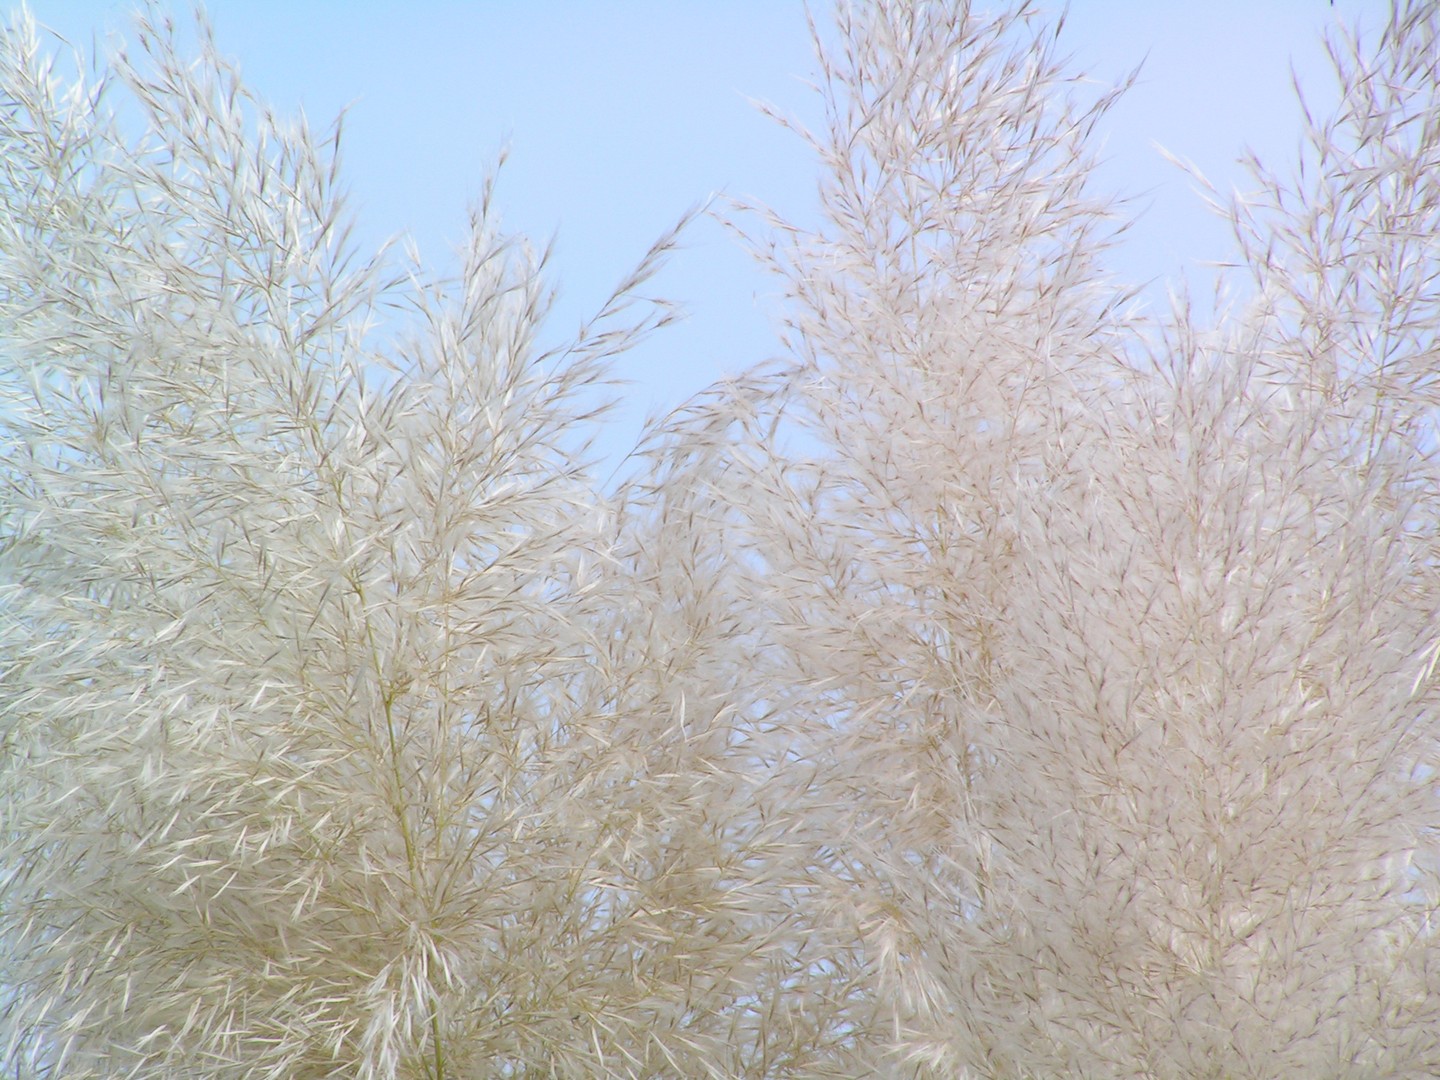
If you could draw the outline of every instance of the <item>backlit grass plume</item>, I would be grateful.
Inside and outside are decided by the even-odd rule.
[[[354,247],[338,186],[338,135],[278,120],[242,87],[202,26],[196,62],[153,9],[96,84],[62,78],[23,15],[0,38],[0,1073],[30,1078],[931,1077],[1427,1077],[1440,1073],[1440,969],[1435,958],[1440,525],[1435,429],[1440,213],[1440,5],[1399,1],[1374,39],[1338,34],[1331,49],[1343,92],[1333,118],[1312,112],[1294,176],[1255,162],[1256,196],[1226,205],[1238,251],[1219,316],[1138,317],[1102,265],[1126,223],[1091,181],[1091,133],[1116,94],[1095,95],[1058,60],[1058,26],[1030,4],[853,0],[820,41],[822,221],[807,228],[764,213],[745,220],[783,286],[785,357],[703,393],[650,432],[625,480],[606,488],[588,469],[611,358],[671,317],[638,295],[675,239],[664,237],[575,342],[546,348],[544,258],[502,233],[487,190],[472,216],[454,281]]]

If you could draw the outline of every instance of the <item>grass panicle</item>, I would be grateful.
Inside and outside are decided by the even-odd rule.
[[[1141,317],[1101,266],[1130,223],[1091,180],[1093,131],[1127,84],[1098,94],[1061,60],[1061,25],[1024,0],[984,13],[964,1],[846,0],[817,39],[821,221],[807,227],[754,207],[736,216],[783,289],[782,358],[720,383],[653,427],[618,486],[591,469],[612,358],[674,317],[643,293],[680,231],[664,236],[572,343],[545,349],[546,257],[504,233],[487,188],[471,216],[453,281],[353,243],[338,172],[340,136],[279,119],[245,89],[201,21],[196,49],[152,6],[91,81],[62,76],[26,15],[0,37],[0,1072],[17,1077],[440,1080],[474,1077],[1420,1077],[1440,1074],[1436,775],[1440,535],[1435,428],[1440,216],[1440,4],[1397,0],[1377,36],[1336,34],[1330,49],[1342,94],[1332,116],[1306,109],[1306,144],[1292,173],[1253,161],[1254,195],[1217,204],[1237,236],[1227,309]]]

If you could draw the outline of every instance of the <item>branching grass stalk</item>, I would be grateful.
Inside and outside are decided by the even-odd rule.
[[[1217,314],[1138,314],[1101,259],[1131,223],[1090,178],[1095,126],[1130,83],[1099,93],[1062,63],[1060,27],[1033,3],[844,0],[818,41],[820,221],[808,229],[758,207],[733,216],[783,288],[782,357],[713,387],[654,425],[624,469],[600,483],[588,458],[614,356],[674,316],[639,297],[679,234],[663,236],[572,343],[541,352],[547,258],[501,232],[488,184],[467,225],[456,280],[350,246],[333,136],[281,121],[247,93],[201,23],[197,58],[155,6],[135,24],[139,50],[101,63],[103,85],[65,88],[23,14],[0,39],[0,1072],[32,1080],[458,1080],[471,1077],[1420,1077],[1440,1075],[1437,821],[1440,496],[1434,344],[1440,321],[1440,3],[1399,0],[1374,40],[1337,30],[1331,50],[1342,98],[1331,119],[1309,109],[1301,165],[1288,177],[1255,163],[1253,196],[1225,203],[1238,249]]]

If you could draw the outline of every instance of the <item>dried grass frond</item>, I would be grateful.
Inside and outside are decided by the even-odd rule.
[[[1257,167],[1258,198],[1231,206],[1244,301],[1207,326],[1180,301],[1163,326],[1137,321],[1099,261],[1125,223],[1093,188],[1087,139],[1115,94],[1085,95],[1057,54],[1059,28],[1033,7],[859,0],[837,6],[837,45],[821,47],[823,224],[810,231],[763,212],[751,235],[786,287],[786,358],[705,392],[650,433],[631,477],[607,493],[585,464],[609,359],[673,315],[640,293],[677,237],[668,233],[570,346],[542,352],[545,256],[502,234],[486,188],[451,282],[354,251],[338,186],[338,140],[276,119],[242,87],[202,26],[196,64],[153,8],[99,83],[63,88],[26,17],[0,38],[0,956],[0,1067],[30,1077],[895,1076],[1431,1076],[1440,1071],[1435,919],[1437,529],[1433,384],[1438,6],[1404,0],[1375,42],[1339,37],[1332,49],[1343,97],[1333,119],[1309,113],[1309,151],[1291,181]],[[108,111],[118,95],[146,117],[137,140]]]

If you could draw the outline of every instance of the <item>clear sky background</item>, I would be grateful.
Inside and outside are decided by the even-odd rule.
[[[475,0],[329,0],[208,0],[221,51],[238,62],[248,85],[283,113],[302,108],[318,129],[349,105],[343,156],[361,243],[373,247],[393,234],[409,234],[430,266],[447,267],[470,205],[505,145],[511,151],[497,188],[505,227],[557,245],[552,270],[560,292],[552,336],[572,331],[687,207],[717,192],[762,201],[801,221],[814,220],[816,170],[804,145],[753,108],[757,98],[805,121],[819,115],[808,81],[815,68],[802,0]],[[1078,67],[1108,85],[1144,60],[1141,80],[1104,125],[1102,186],[1133,197],[1140,219],[1113,268],[1131,282],[1151,283],[1146,301],[1163,306],[1166,284],[1189,265],[1192,282],[1208,290],[1202,264],[1228,254],[1228,231],[1203,206],[1190,181],[1155,150],[1155,143],[1194,163],[1224,191],[1245,181],[1235,162],[1247,145],[1279,165],[1295,156],[1301,121],[1291,90],[1291,65],[1319,101],[1334,99],[1321,34],[1339,18],[1379,26],[1389,5],[1379,0],[1128,0],[1071,0],[1063,38]],[[682,303],[690,317],[623,360],[619,374],[633,382],[606,446],[630,445],[647,414],[668,410],[725,373],[740,371],[776,351],[774,286],[720,224],[700,221],[652,290]],[[29,0],[35,18],[81,48],[126,30],[133,0]],[[824,21],[829,3],[815,0],[814,11]]]

